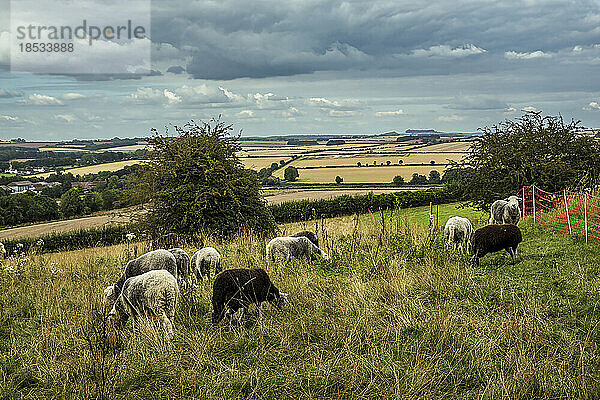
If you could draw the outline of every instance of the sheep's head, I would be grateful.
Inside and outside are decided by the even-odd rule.
[[[113,306],[115,302],[116,298],[115,294],[114,285],[110,285],[112,286],[105,287],[107,288],[104,290],[102,303],[105,310],[110,310]]]
[[[322,250],[321,251],[321,255],[324,260],[329,260],[330,258],[330,256]]]
[[[117,309],[117,302],[112,308],[108,315],[108,319],[107,321],[110,326],[118,329],[122,329],[125,325],[129,316],[122,311]]]
[[[270,291],[267,297],[267,301],[275,306],[279,309],[281,309],[286,305],[287,301],[288,294],[284,293],[277,290],[273,290],[275,291]]]

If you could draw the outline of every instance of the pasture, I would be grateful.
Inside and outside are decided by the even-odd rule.
[[[504,252],[485,257],[478,269],[471,268],[469,257],[446,250],[440,238],[427,232],[427,207],[389,213],[306,222],[280,226],[286,234],[306,228],[316,231],[332,260],[296,261],[269,271],[274,284],[289,294],[290,304],[281,312],[264,303],[260,311],[253,307],[242,320],[216,327],[210,323],[210,286],[206,284],[181,293],[175,321],[176,332],[172,341],[166,341],[152,324],[133,331],[130,323],[120,335],[106,329],[100,303],[103,288],[115,281],[137,247],[142,252],[142,243],[43,255],[32,255],[4,261],[0,276],[0,392],[2,398],[109,398],[113,399],[204,398],[435,398],[600,398],[600,315],[597,310],[600,299],[600,248],[534,227],[529,219],[521,223],[525,238],[515,265]],[[206,242],[221,251],[225,268],[264,266],[265,239],[242,235],[225,244],[207,237]],[[483,217],[479,211],[440,205],[440,216],[459,214],[476,220]],[[197,247],[192,243],[184,247],[191,254]]]

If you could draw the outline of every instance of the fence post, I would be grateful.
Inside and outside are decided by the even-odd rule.
[[[584,218],[585,234],[585,238],[587,244],[588,242],[588,228],[587,209],[587,201],[588,195],[586,191],[584,199]]]
[[[524,220],[526,212],[525,211],[526,207],[525,192],[525,186],[523,186],[522,191],[522,202],[523,206],[522,213],[522,217]]]
[[[569,213],[568,205],[566,195],[566,189],[564,189],[563,192],[564,199],[566,212],[567,220],[568,222],[569,234],[572,235],[572,230]]]
[[[535,185],[531,185],[531,195],[533,199],[533,223],[535,226]]]

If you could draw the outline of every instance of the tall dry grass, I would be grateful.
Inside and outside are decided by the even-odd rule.
[[[479,270],[471,268],[468,257],[445,249],[440,238],[412,219],[409,209],[393,213],[345,217],[282,226],[286,234],[304,228],[316,230],[331,260],[292,261],[286,266],[269,272],[276,285],[290,295],[290,305],[281,312],[265,303],[260,310],[254,308],[232,327],[211,325],[210,285],[181,292],[175,322],[176,331],[172,341],[167,341],[153,322],[132,331],[130,323],[120,335],[106,329],[100,303],[103,288],[117,279],[126,261],[144,249],[124,245],[6,260],[0,275],[0,398],[365,398],[598,398],[600,394],[599,278],[600,252],[597,248],[531,226],[530,221],[524,221],[524,241],[518,263],[513,264],[506,253],[484,257]],[[207,242],[222,251],[225,268],[266,266],[264,255],[265,240],[242,234],[229,243]],[[196,249],[192,244],[185,249],[191,253]]]

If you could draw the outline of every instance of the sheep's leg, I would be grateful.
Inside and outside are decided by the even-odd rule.
[[[471,263],[472,261],[472,265],[474,268],[478,268],[480,264],[479,263],[479,255],[477,251],[472,258]]]
[[[513,249],[511,248],[513,247],[507,247],[505,250],[509,253],[513,261],[514,259],[515,261],[515,257],[516,257]]]
[[[165,313],[163,311],[160,316],[160,322],[165,332],[165,335],[170,338],[173,334],[173,325],[172,323]]]

